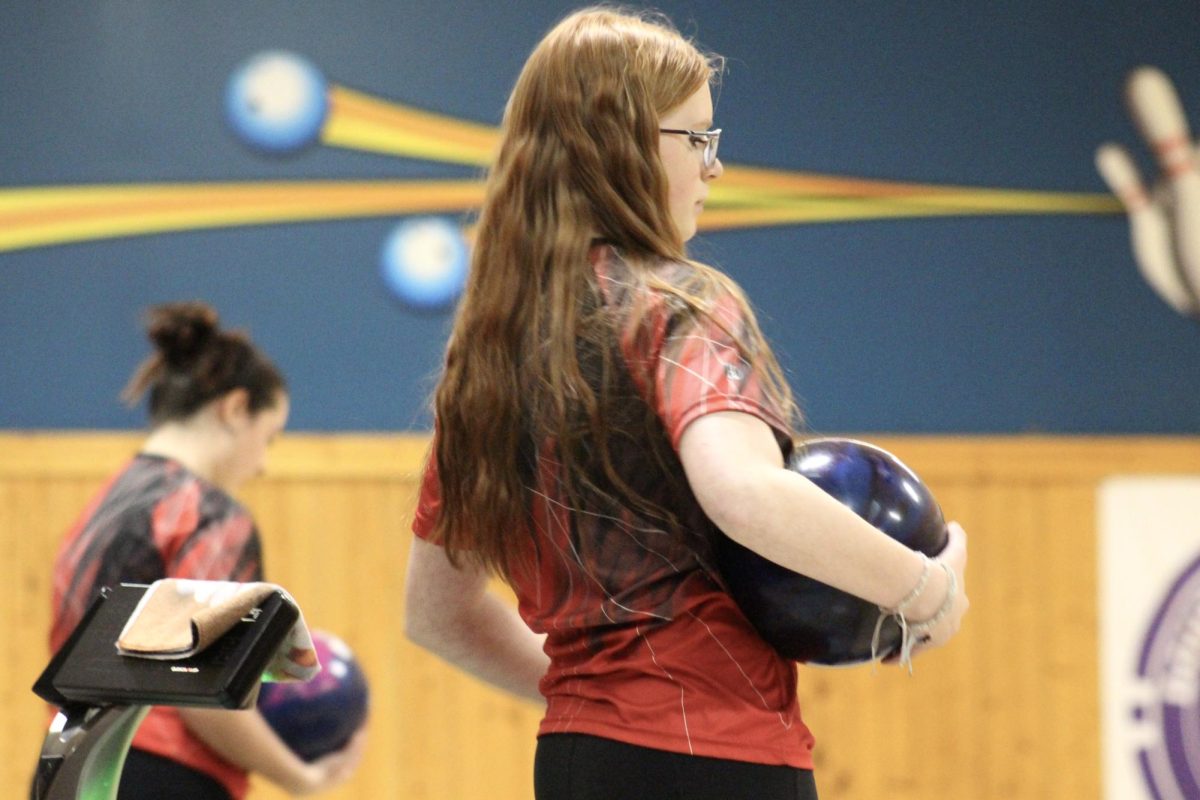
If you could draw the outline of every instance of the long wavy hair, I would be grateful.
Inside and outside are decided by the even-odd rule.
[[[685,246],[669,212],[667,178],[659,156],[659,118],[721,75],[722,59],[703,53],[660,16],[595,7],[572,13],[551,30],[531,53],[517,81],[504,114],[498,155],[489,173],[466,286],[455,321],[434,403],[437,429],[433,451],[442,491],[442,506],[431,538],[443,544],[452,563],[466,559],[511,581],[524,549],[515,545],[529,530],[535,452],[552,442],[565,488],[573,500],[582,489],[619,499],[666,520],[670,513],[652,509],[614,470],[608,444],[616,436],[635,442],[645,421],[610,412],[621,402],[613,388],[612,352],[617,333],[603,311],[589,250],[598,238],[615,246],[629,265],[641,297],[657,291],[678,307],[706,316],[713,298],[732,293],[751,322],[738,344],[745,357],[766,376],[767,389],[789,414],[796,415],[788,387],[737,286],[719,271],[691,261],[686,287],[656,277],[652,265],[686,261]],[[601,380],[583,362],[595,363],[599,353]],[[648,309],[644,302],[634,311],[635,317]]]

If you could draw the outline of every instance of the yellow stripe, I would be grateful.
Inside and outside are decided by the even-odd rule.
[[[1123,209],[1116,198],[1108,194],[1065,193],[978,189],[965,189],[929,194],[874,194],[862,197],[849,192],[839,197],[820,192],[813,194],[795,191],[766,191],[714,182],[708,203],[717,206],[784,206],[816,199],[837,199],[869,205],[875,203],[892,204],[929,209],[933,214],[974,213],[990,211],[1000,213],[1094,213],[1098,214],[1121,213]]]
[[[341,86],[334,86],[329,90],[330,112],[321,134],[322,143],[332,146],[459,164],[485,166],[491,161],[498,138],[497,129],[384,101]]]
[[[476,152],[439,140],[379,127],[369,122],[330,118],[322,132],[321,141],[325,145],[347,149],[456,164],[486,167],[492,159],[491,151]]]
[[[210,228],[420,213],[462,213],[478,206],[483,197],[483,185],[476,181],[425,181],[421,182],[280,182],[261,184],[211,184],[151,186],[119,185],[9,190],[0,191],[0,251],[78,241]]]

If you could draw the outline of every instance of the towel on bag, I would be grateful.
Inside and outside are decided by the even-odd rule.
[[[247,583],[182,579],[161,579],[150,585],[124,627],[116,643],[118,652],[125,656],[165,660],[189,658],[203,651],[276,591],[281,593],[285,600],[295,606],[295,601],[279,585],[263,582]],[[268,680],[283,681],[307,681],[321,670],[312,638],[301,613],[269,663],[265,673]]]

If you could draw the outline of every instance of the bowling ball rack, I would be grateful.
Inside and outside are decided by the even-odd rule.
[[[246,616],[201,653],[185,659],[161,660],[128,657],[117,653],[116,640],[147,589],[145,585],[123,584],[101,589],[75,630],[52,658],[33,686],[34,693],[59,709],[51,723],[40,754],[31,792],[31,800],[115,800],[128,750],[139,725],[153,704],[236,709],[250,706],[263,672],[299,616],[299,610],[280,591],[268,596],[255,612]]]

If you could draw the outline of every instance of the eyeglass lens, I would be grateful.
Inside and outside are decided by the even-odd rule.
[[[709,136],[706,145],[703,156],[705,167],[710,169],[714,166],[716,161],[720,134],[718,133]]]

